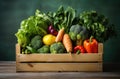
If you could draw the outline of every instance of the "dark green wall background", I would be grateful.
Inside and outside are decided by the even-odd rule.
[[[38,9],[42,11],[42,12],[55,11],[56,11],[59,6],[62,5],[65,7],[70,6],[71,6],[76,9],[78,13],[83,11],[86,10],[95,10],[102,14],[103,14],[109,18],[111,23],[115,24],[116,28],[118,32],[118,37],[116,38],[109,39],[108,41],[104,43],[104,62],[120,62],[120,50],[119,46],[120,34],[120,8],[120,0],[0,0],[0,59],[1,61],[5,60],[12,61],[10,60],[15,60],[15,45],[17,42],[17,40],[14,34],[15,34],[20,26],[19,26],[21,21],[24,19],[25,19],[31,15],[33,15],[36,9]]]

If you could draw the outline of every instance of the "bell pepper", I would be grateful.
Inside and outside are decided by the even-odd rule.
[[[84,40],[83,45],[87,52],[88,53],[97,53],[98,51],[98,44],[97,40],[92,37],[94,36],[91,36],[90,39]]]
[[[80,45],[79,45],[75,47],[74,48],[74,53],[85,53],[86,51],[84,47]]]

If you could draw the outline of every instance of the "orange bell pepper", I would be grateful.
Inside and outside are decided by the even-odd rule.
[[[88,53],[97,53],[98,51],[98,43],[96,39],[94,39],[91,35],[90,39],[84,40],[83,45],[87,52]]]

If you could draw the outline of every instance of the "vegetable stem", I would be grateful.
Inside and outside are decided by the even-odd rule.
[[[91,44],[93,37],[93,36],[91,36],[89,40],[91,41],[89,41]]]

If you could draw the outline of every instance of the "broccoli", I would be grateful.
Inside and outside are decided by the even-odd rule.
[[[53,43],[50,47],[50,51],[52,54],[61,53],[65,53],[65,49],[64,45],[60,42],[56,42],[58,43]]]
[[[49,53],[50,51],[50,49],[49,45],[44,45],[44,46],[38,49],[37,52],[40,53]]]
[[[83,40],[87,39],[88,35],[88,32],[86,28],[77,24],[76,25],[72,25],[69,32],[70,37],[72,41],[76,42],[77,45],[82,45]]]
[[[32,48],[36,49],[36,50],[41,47],[43,46],[41,45],[43,45],[41,36],[37,35],[31,39],[31,43],[30,43]]]

